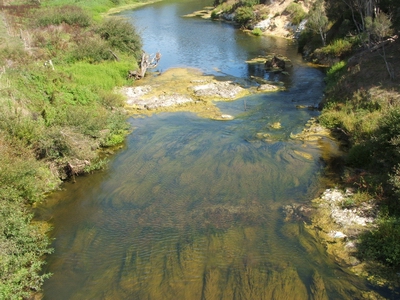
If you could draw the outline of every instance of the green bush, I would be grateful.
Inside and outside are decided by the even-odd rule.
[[[69,25],[77,26],[82,27],[88,27],[91,23],[91,19],[89,15],[81,8],[77,6],[65,5],[66,6],[48,8],[44,10],[41,10],[39,15],[37,21],[38,26],[61,25],[59,24],[65,23]]]
[[[211,13],[211,19],[215,20],[219,18],[219,15],[217,11],[215,10],[214,9]]]
[[[119,107],[123,107],[125,101],[124,97],[120,94],[119,94],[112,92],[107,92],[105,91],[100,94],[100,103],[105,107],[109,109],[117,108]]]
[[[361,241],[358,248],[359,254],[362,259],[378,261],[386,265],[396,268],[400,268],[400,220],[396,218],[393,217],[380,220],[378,228],[365,233],[361,236]]]
[[[380,123],[379,130],[377,134],[377,142],[379,151],[384,155],[386,161],[392,166],[396,165],[399,160],[400,162],[400,109],[398,108],[392,110],[386,115],[382,117]]]
[[[371,145],[361,144],[357,144],[359,145],[354,145],[349,151],[346,158],[346,164],[353,167],[360,168],[365,168],[371,163],[372,153]]]
[[[341,61],[331,66],[333,67],[330,67],[326,74],[325,81],[327,85],[326,89],[329,90],[331,87],[336,86],[336,85],[339,81],[341,77],[344,73],[346,71],[346,67],[347,65],[346,61]]]
[[[236,11],[235,20],[238,24],[243,26],[247,24],[249,21],[253,19],[254,15],[253,9],[249,7],[239,7]]]
[[[252,30],[252,34],[256,36],[261,36],[263,33],[261,29],[259,28],[255,28]]]
[[[98,36],[88,36],[86,40],[83,42],[75,45],[74,50],[71,52],[69,60],[72,62],[77,61],[86,61],[90,63],[98,63],[104,61],[111,60],[115,59],[110,50],[109,44]]]
[[[140,37],[136,32],[132,24],[125,20],[118,18],[107,18],[99,26],[96,31],[101,37],[104,40],[113,48],[123,52],[133,53],[134,57],[138,59],[140,58],[142,49],[142,43]]]
[[[49,172],[45,165],[35,159],[32,152],[19,140],[15,138],[6,139],[0,132],[0,164],[2,168],[0,175],[0,227],[0,299],[16,299],[29,298],[32,291],[39,290],[44,280],[49,275],[41,273],[42,259],[43,255],[51,252],[49,240],[44,231],[40,228],[40,224],[32,222],[32,214],[28,212],[27,204],[39,201],[43,198],[43,194],[58,184],[58,180]]]
[[[290,19],[292,24],[297,25],[305,18],[307,14],[306,13],[303,9],[301,5],[293,2],[290,5],[289,4],[285,10],[285,12],[286,12],[290,14]]]
[[[342,57],[352,52],[352,43],[349,41],[345,39],[337,39],[328,45],[322,48],[321,49],[322,53],[333,56],[338,57]]]
[[[240,0],[239,2],[239,6],[246,7],[250,7],[250,8],[260,3],[259,2],[258,0]]]

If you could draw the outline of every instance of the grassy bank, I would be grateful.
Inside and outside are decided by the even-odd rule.
[[[61,182],[82,173],[103,167],[105,161],[99,158],[99,149],[121,144],[129,129],[123,107],[124,98],[112,91],[117,87],[131,83],[126,78],[129,70],[137,69],[137,60],[141,52],[141,42],[133,27],[126,21],[114,18],[102,18],[101,15],[120,5],[135,5],[137,1],[25,1],[3,1],[0,23],[0,126],[0,233],[0,299],[16,299],[27,298],[39,291],[44,280],[49,274],[40,274],[44,255],[51,252],[46,225],[32,222],[31,206],[43,199],[46,193],[58,187]]]
[[[357,246],[357,258],[366,264],[365,272],[374,280],[386,280],[394,287],[400,287],[398,273],[400,269],[400,213],[400,83],[400,71],[397,67],[400,63],[400,43],[395,34],[399,33],[399,23],[400,15],[395,13],[398,3],[388,1],[382,8],[386,12],[365,20],[365,29],[357,31],[347,12],[349,8],[341,7],[344,12],[342,16],[335,15],[333,11],[329,12],[329,1],[325,1],[325,7],[330,18],[326,30],[326,46],[322,45],[321,38],[309,30],[303,33],[303,39],[299,41],[301,48],[313,53],[308,57],[316,62],[331,65],[327,72],[325,98],[319,122],[333,131],[341,142],[346,154],[335,161],[335,167],[341,178],[337,184],[344,189],[353,191],[353,196],[348,198],[344,204],[345,208],[353,209],[374,204],[377,209],[377,221],[372,228],[359,235]],[[391,20],[387,19],[385,13],[392,16]]]
[[[347,150],[347,154],[343,159],[340,184],[345,188],[354,190],[357,195],[346,204],[349,208],[361,206],[365,203],[375,203],[379,210],[377,223],[375,228],[362,234],[359,239],[358,250],[358,257],[369,265],[371,273],[387,268],[379,275],[399,284],[397,276],[392,277],[400,268],[400,209],[399,197],[400,193],[399,175],[400,151],[399,145],[400,127],[400,71],[395,69],[395,77],[390,79],[382,54],[378,52],[365,51],[360,55],[353,56],[350,60],[342,61],[332,66],[327,75],[326,101],[321,115],[319,119],[321,123],[335,132]],[[400,42],[393,42],[386,48],[387,61],[394,66],[400,64]]]

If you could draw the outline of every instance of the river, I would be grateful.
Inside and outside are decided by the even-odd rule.
[[[145,50],[150,53],[160,51],[163,55],[158,69],[162,72],[173,67],[196,68],[214,76],[248,79],[252,75],[283,83],[287,90],[273,93],[252,95],[235,101],[216,103],[222,112],[234,116],[234,120],[220,121],[201,118],[190,112],[161,113],[145,117],[128,119],[134,131],[128,136],[125,146],[112,158],[108,170],[77,178],[77,183],[66,183],[62,191],[54,193],[37,211],[38,218],[49,221],[54,227],[52,231],[54,254],[48,256],[45,271],[54,275],[44,283],[44,299],[302,299],[363,299],[362,293],[372,289],[364,281],[344,271],[326,254],[322,245],[305,229],[303,220],[286,220],[281,207],[293,203],[308,203],[324,186],[321,177],[324,165],[321,157],[324,145],[304,143],[290,138],[290,134],[300,132],[309,119],[318,115],[317,111],[296,108],[296,105],[315,106],[322,98],[324,85],[322,72],[303,63],[293,41],[270,37],[257,37],[241,32],[231,24],[182,16],[210,4],[206,1],[165,1],[121,13],[133,23],[143,38]],[[290,58],[293,63],[287,74],[269,74],[259,69],[250,67],[244,61],[268,53],[278,53]],[[280,129],[270,127],[277,122],[282,125]]]

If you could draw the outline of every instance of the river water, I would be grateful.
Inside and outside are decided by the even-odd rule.
[[[299,133],[309,119],[316,116],[318,112],[296,108],[296,105],[315,105],[321,100],[324,86],[322,72],[305,64],[297,53],[295,44],[289,40],[267,37],[255,37],[239,31],[230,24],[181,16],[206,6],[209,2],[187,1],[165,1],[123,13],[136,27],[144,39],[144,49],[151,54],[161,50],[163,56],[159,66],[161,72],[173,67],[188,67],[201,69],[204,73],[248,79],[252,74],[284,83],[286,91],[251,96],[231,102],[217,103],[222,113],[234,115],[234,120],[218,121],[201,118],[191,113],[161,113],[148,117],[128,119],[134,131],[128,136],[125,147],[113,157],[107,170],[78,178],[76,183],[67,183],[62,191],[53,194],[44,205],[37,209],[38,218],[50,221],[54,227],[52,234],[55,253],[48,257],[46,271],[54,274],[44,285],[44,299],[358,299],[362,299],[361,293],[371,289],[363,281],[345,272],[327,256],[322,246],[304,227],[303,221],[286,221],[281,206],[293,203],[306,203],[324,187],[320,179],[323,168],[321,159],[323,144],[307,144],[290,139],[290,133]],[[293,63],[287,75],[269,74],[245,64],[246,59],[273,52],[290,57]],[[269,125],[279,121],[282,129],[274,129]]]

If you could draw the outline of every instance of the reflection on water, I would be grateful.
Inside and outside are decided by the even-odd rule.
[[[300,131],[304,123],[317,112],[296,109],[295,104],[312,105],[320,100],[322,93],[322,74],[301,64],[293,49],[284,40],[280,50],[293,55],[294,66],[289,79],[281,78],[289,89],[284,92],[252,96],[232,102],[218,104],[222,112],[236,116],[233,121],[214,121],[200,118],[190,113],[163,113],[150,117],[130,119],[134,132],[128,137],[126,147],[114,158],[107,171],[79,178],[75,184],[65,184],[65,190],[52,195],[46,204],[37,210],[38,217],[54,224],[53,232],[55,253],[48,258],[47,271],[54,274],[44,285],[44,299],[335,299],[350,299],[361,298],[360,291],[368,289],[362,281],[345,273],[327,257],[322,246],[297,221],[285,222],[281,209],[282,205],[308,200],[319,188],[318,175],[322,167],[319,159],[323,145],[308,145],[289,139],[290,133]],[[270,39],[255,39],[236,32],[225,24],[215,24],[197,19],[183,19],[187,26],[175,25],[170,14],[182,14],[198,8],[201,3],[170,4],[166,2],[128,13],[139,25],[151,19],[161,22],[159,29],[166,27],[157,37],[153,30],[143,32],[147,37],[144,44],[161,43],[165,67],[182,64],[197,67],[206,60],[199,58],[202,52],[192,48],[192,57],[184,46],[187,42],[177,32],[188,31],[192,36],[201,34],[189,30],[211,30],[207,33],[211,44],[219,40],[224,43],[208,51],[216,56],[202,65],[204,71],[211,72],[215,66],[225,74],[247,76],[246,56],[253,56],[261,44],[269,45]],[[282,129],[273,129],[270,125],[280,121]],[[173,56],[176,47],[181,50],[180,56]],[[203,40],[189,47],[203,46]],[[233,38],[234,42],[228,45],[223,44]],[[211,38],[210,31],[217,36]]]
[[[258,140],[255,136],[265,122],[262,118],[246,117],[247,112],[228,122],[204,120],[188,113],[161,114],[148,118],[130,120],[135,130],[127,142],[127,147],[114,160],[109,171],[82,178],[75,184],[68,184],[65,191],[55,194],[45,208],[40,209],[41,218],[54,221],[55,253],[48,258],[49,270],[55,274],[45,285],[45,299],[301,299],[306,299],[314,293],[332,297],[349,298],[356,289],[349,279],[325,255],[321,246],[303,230],[301,223],[284,223],[281,209],[282,205],[301,200],[308,190],[318,186],[316,175],[320,169],[318,147],[306,147],[299,142],[284,140],[273,142]],[[262,106],[264,99],[247,99],[260,111],[256,101]],[[297,151],[307,152],[313,156],[312,161],[300,156]]]

